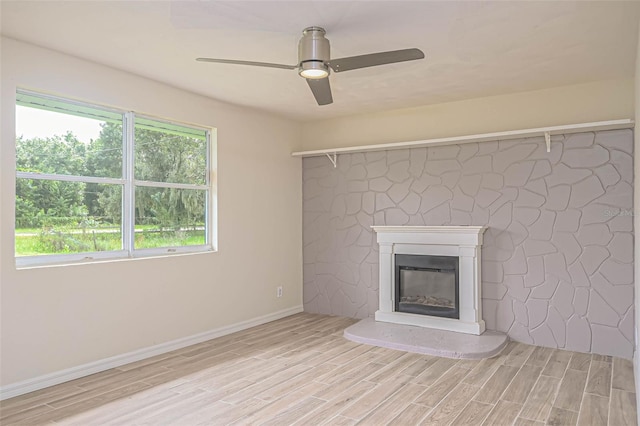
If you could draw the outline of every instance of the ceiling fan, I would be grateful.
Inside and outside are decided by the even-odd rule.
[[[382,52],[336,59],[330,59],[330,45],[329,40],[325,38],[326,31],[322,27],[312,26],[303,30],[303,35],[299,42],[298,49],[298,64],[290,65],[260,62],[209,58],[197,58],[196,61],[268,67],[291,70],[298,69],[299,75],[306,79],[318,105],[327,105],[333,102],[328,76],[333,69],[334,73],[387,64],[422,59],[426,56],[420,49],[414,48]]]

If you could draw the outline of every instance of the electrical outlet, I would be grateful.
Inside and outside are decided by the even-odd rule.
[[[281,298],[283,294],[283,288],[282,286],[278,286],[277,289],[277,293],[276,291],[277,298]]]

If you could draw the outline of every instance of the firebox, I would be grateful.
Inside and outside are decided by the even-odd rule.
[[[459,257],[449,256],[413,255],[395,254],[395,311],[400,312],[459,319]]]

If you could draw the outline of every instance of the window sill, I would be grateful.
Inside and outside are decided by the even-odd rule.
[[[89,253],[82,253],[63,255],[23,256],[15,258],[16,270],[22,270],[42,268],[71,266],[128,261],[133,261],[147,259],[175,257],[184,256],[199,255],[218,252],[212,245],[201,246],[150,249],[137,250],[133,253],[129,253],[125,251]]]

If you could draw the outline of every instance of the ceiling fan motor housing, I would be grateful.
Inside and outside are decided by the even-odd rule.
[[[298,51],[299,65],[301,71],[312,69],[325,70],[328,75],[329,70],[326,64],[330,59],[330,47],[329,40],[325,38],[326,31],[320,27],[307,27],[303,32],[303,37],[299,40]]]

